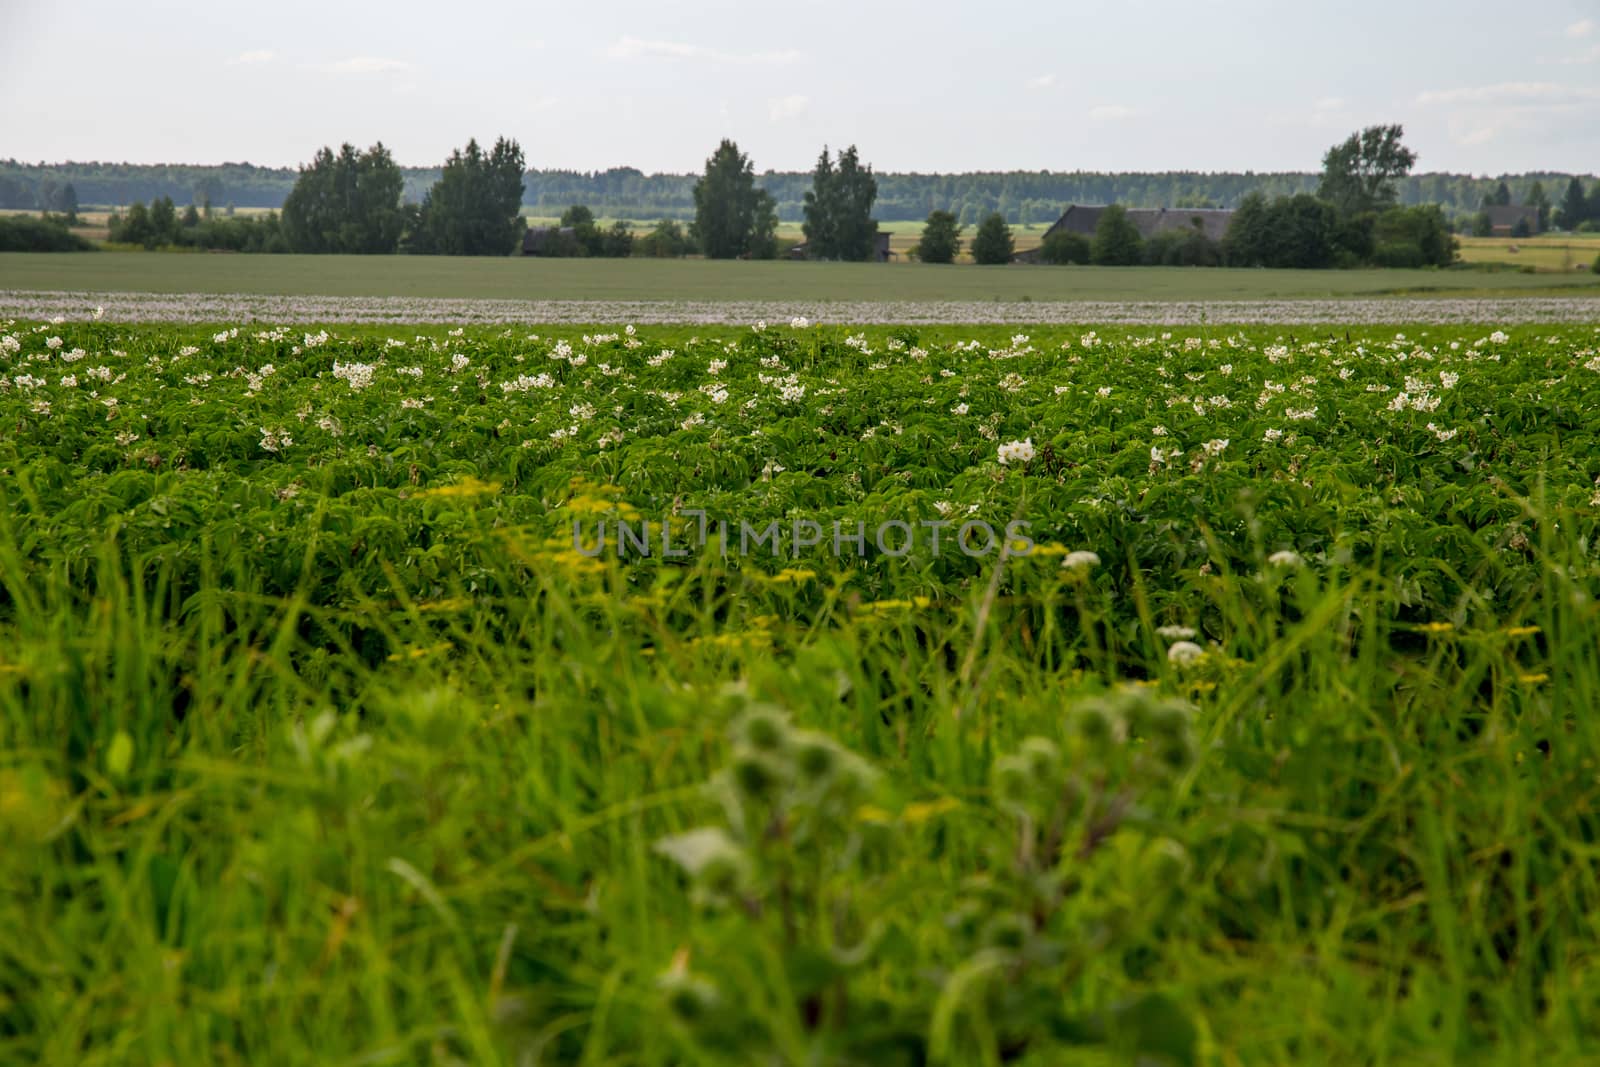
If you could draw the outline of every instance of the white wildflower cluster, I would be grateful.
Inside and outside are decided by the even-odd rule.
[[[1034,458],[1036,453],[1030,437],[1020,441],[1014,440],[998,447],[998,460],[1002,465],[1025,464],[1029,462]]]
[[[305,349],[312,349],[327,344],[331,337],[325,329],[315,334],[303,334],[302,345]]]
[[[555,381],[547,372],[531,376],[522,374],[512,381],[502,382],[500,386],[503,392],[507,394],[514,392],[525,393],[533,389],[548,389],[555,386]]]
[[[803,316],[793,316],[790,321],[790,327],[797,330],[805,329],[810,326],[810,321]]]
[[[728,361],[724,360],[713,359],[708,363],[707,373],[714,376],[720,375],[728,366]]]
[[[1020,392],[1027,384],[1026,380],[1016,373],[1008,373],[999,381],[998,386],[1002,391],[1013,394]]]
[[[338,379],[344,380],[353,392],[358,392],[368,387],[372,384],[375,369],[373,365],[355,362],[341,364],[336,359],[333,369],[333,376]]]
[[[212,339],[214,344],[222,345],[237,338],[239,332],[237,326],[228,330],[224,330],[213,335]]]
[[[1150,465],[1149,469],[1152,473],[1164,466],[1173,463],[1182,457],[1185,452],[1180,448],[1163,449],[1157,446],[1152,446],[1150,450]]]
[[[281,429],[270,429],[266,427],[260,427],[260,447],[265,451],[272,453],[279,453],[293,444],[291,437],[287,432]]]
[[[655,368],[661,366],[675,358],[676,352],[671,349],[664,349],[654,355],[649,357],[646,361],[648,366]]]
[[[1318,410],[1317,405],[1312,407],[1303,409],[1289,408],[1285,409],[1285,417],[1293,421],[1307,421],[1313,419],[1317,416]]]
[[[1445,429],[1437,426],[1432,422],[1426,423],[1426,429],[1434,435],[1438,441],[1445,442],[1454,438],[1460,432],[1456,429]]]
[[[1202,448],[1206,455],[1213,458],[1221,456],[1223,452],[1227,447],[1229,443],[1229,439],[1214,439],[1203,443]]]
[[[699,391],[710,399],[712,403],[720,405],[726,402],[730,395],[726,387],[718,383],[706,383],[699,386]]]
[[[460,353],[456,353],[452,355],[450,367],[451,373],[460,373],[465,371],[469,366],[471,362],[470,358],[464,354]]]

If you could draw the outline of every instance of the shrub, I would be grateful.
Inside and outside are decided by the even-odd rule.
[[[1010,263],[1014,250],[1014,239],[1003,215],[995,211],[983,220],[973,240],[971,250],[976,264],[991,265]]]
[[[1168,230],[1157,233],[1143,244],[1143,262],[1148,265],[1167,266],[1218,266],[1222,257],[1220,246],[1197,227],[1183,230]]]
[[[81,236],[70,232],[64,219],[47,216],[18,216],[0,217],[0,252],[64,252],[93,250],[93,245]]]
[[[659,258],[672,258],[684,256],[692,249],[681,223],[671,219],[661,219],[650,232],[634,241],[634,255]]]
[[[1376,266],[1387,268],[1401,268],[1412,269],[1424,266],[1425,262],[1421,249],[1415,244],[1402,241],[1385,241],[1377,245],[1371,258]]]
[[[919,241],[914,251],[917,258],[926,263],[950,264],[959,253],[962,243],[960,233],[962,228],[954,214],[947,211],[934,211],[928,216]]]
[[[1091,248],[1093,262],[1098,265],[1126,266],[1139,264],[1143,257],[1143,240],[1137,226],[1128,218],[1125,208],[1114,204],[1105,208],[1099,218]]]
[[[608,229],[600,235],[600,256],[612,258],[624,258],[632,255],[635,239],[629,221],[619,219]]]
[[[1091,262],[1091,246],[1089,240],[1082,235],[1065,231],[1057,231],[1046,236],[1040,247],[1039,256],[1041,262],[1058,265],[1075,264],[1087,264]]]

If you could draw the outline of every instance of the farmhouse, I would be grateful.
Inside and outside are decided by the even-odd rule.
[[[888,261],[893,254],[890,249],[890,233],[880,230],[874,234],[874,249],[869,261],[882,263]],[[787,254],[788,258],[792,260],[804,260],[810,258],[808,251],[807,243],[803,242],[792,247]]]
[[[1530,236],[1539,232],[1539,213],[1536,207],[1525,205],[1492,205],[1485,208],[1490,224],[1490,232],[1492,236]]]
[[[1139,229],[1141,236],[1147,239],[1161,232],[1199,227],[1211,240],[1220,241],[1225,234],[1234,211],[1230,209],[1126,209],[1127,218]],[[1100,217],[1107,207],[1103,205],[1069,205],[1059,219],[1045,232],[1045,238],[1059,231],[1078,234],[1090,238],[1094,236]]]
[[[531,256],[572,254],[567,249],[576,246],[576,230],[572,227],[547,227],[545,228],[531,228],[524,232],[521,248],[521,254]]]

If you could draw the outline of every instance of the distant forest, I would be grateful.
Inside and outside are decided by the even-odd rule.
[[[1259,191],[1270,197],[1315,192],[1320,176],[1314,172],[1254,173],[1158,172],[1154,173],[1036,172],[1013,171],[952,174],[877,173],[878,194],[873,216],[882,221],[923,220],[934,210],[952,210],[963,224],[973,224],[997,210],[1012,224],[1053,223],[1067,203],[1120,204],[1130,207],[1236,207],[1249,192]],[[117,207],[169,196],[177,205],[210,203],[215,208],[280,208],[294,183],[298,170],[229,163],[214,166],[93,163],[29,164],[0,159],[0,208],[38,210],[54,204],[61,190],[70,183],[79,205]],[[586,204],[596,215],[644,221],[693,218],[693,174],[646,174],[630,167],[594,172],[535,170],[526,172],[523,203],[531,214],[555,217],[574,204]],[[1488,177],[1435,173],[1416,174],[1397,181],[1400,204],[1439,204],[1449,217],[1474,213],[1503,180],[1519,204],[1535,181],[1542,181],[1547,195],[1557,196],[1572,175],[1542,172]],[[796,223],[803,218],[803,198],[813,182],[809,172],[766,172],[758,180],[776,199],[780,219]],[[404,168],[404,200],[415,204],[440,176],[440,168]]]

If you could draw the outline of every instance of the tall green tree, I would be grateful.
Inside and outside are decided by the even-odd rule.
[[[1270,235],[1268,230],[1269,203],[1262,192],[1252,192],[1243,199],[1231,218],[1222,242],[1223,259],[1230,267],[1260,267],[1266,264]]]
[[[176,244],[178,235],[178,219],[174,202],[170,197],[164,196],[151,200],[149,217],[151,233],[148,243],[158,246]]]
[[[732,140],[724,139],[714,154],[707,159],[704,173],[692,188],[696,215],[689,231],[707,257],[712,259],[753,258],[772,258],[776,253],[776,204],[768,192],[755,186],[753,165]]]
[[[915,251],[918,259],[924,263],[950,264],[959,253],[962,242],[960,235],[962,228],[954,213],[937,209],[929,214]]]
[[[318,151],[310,165],[302,168],[282,208],[283,233],[296,253],[390,254],[396,250],[402,231],[401,195],[405,179],[381,141],[362,153],[346,142],[337,155],[327,146]]]
[[[1581,180],[1575,176],[1570,179],[1562,200],[1555,214],[1555,223],[1558,228],[1571,231],[1590,217],[1590,207]]]
[[[487,153],[471,138],[464,150],[456,149],[445,163],[440,179],[430,188],[414,217],[407,242],[408,251],[425,254],[499,256],[511,255],[520,241],[526,225],[520,214],[526,158],[517,142],[501,137]]]
[[[1333,206],[1323,199],[1302,193],[1291,197],[1280,198],[1269,207],[1266,229],[1269,236],[1266,266],[1283,268],[1318,269],[1333,266],[1337,250],[1338,217]]]
[[[572,205],[561,216],[558,222],[559,228],[572,228],[575,241],[584,255],[597,256],[602,253],[603,237],[590,208],[585,205]]]
[[[1496,189],[1489,197],[1489,202],[1495,206],[1511,206],[1512,198],[1509,187],[1505,181],[1501,179]]]
[[[1551,212],[1551,205],[1541,181],[1535,180],[1532,185],[1525,200],[1525,204],[1536,209],[1538,214],[1537,231],[1541,233],[1549,228]]]
[[[1127,215],[1126,209],[1114,203],[1103,209],[1097,221],[1095,234],[1091,244],[1091,257],[1096,265],[1122,266],[1135,265],[1141,262],[1143,251],[1143,240],[1140,231]]]
[[[994,265],[1010,263],[1014,250],[1014,238],[1003,214],[997,211],[990,214],[982,221],[971,244],[971,251],[975,262],[982,265]]]
[[[1369,127],[1330,148],[1324,156],[1322,174],[1317,196],[1333,204],[1342,217],[1380,210],[1396,201],[1396,183],[1408,176],[1418,156],[1402,144],[1403,127],[1395,125]]]
[[[814,258],[854,261],[868,261],[875,252],[877,224],[870,214],[877,195],[877,183],[870,167],[861,167],[857,148],[853,145],[840,153],[835,164],[826,145],[813,172],[813,188],[805,194],[803,231],[808,243],[808,253]]]

